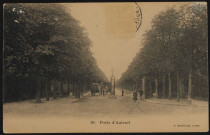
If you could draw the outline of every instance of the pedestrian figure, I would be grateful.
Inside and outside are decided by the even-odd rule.
[[[124,96],[124,90],[122,88],[122,96]]]
[[[133,94],[133,101],[136,102],[137,98],[137,90],[135,90]]]
[[[141,100],[143,95],[143,91],[141,90],[139,91],[140,95],[140,100]]]

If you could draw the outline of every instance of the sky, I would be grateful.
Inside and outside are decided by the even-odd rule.
[[[105,74],[110,79],[112,69],[114,70],[114,74],[116,79],[120,78],[123,72],[125,72],[132,61],[136,54],[142,47],[143,35],[145,31],[151,29],[151,22],[154,16],[168,8],[173,7],[177,8],[182,5],[190,3],[184,2],[139,2],[138,4],[141,9],[142,13],[142,22],[140,27],[138,31],[136,31],[136,27],[135,20],[137,8],[135,3],[131,2],[127,3],[116,3],[75,3],[65,4],[71,11],[72,16],[76,19],[80,21],[80,25],[85,28],[92,43],[91,49],[99,67]]]

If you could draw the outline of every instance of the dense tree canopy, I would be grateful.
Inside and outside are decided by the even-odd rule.
[[[185,5],[178,9],[170,8],[154,17],[151,29],[144,34],[143,48],[139,51],[133,61],[130,65],[127,70],[122,76],[119,83],[123,86],[129,85],[133,87],[136,83],[141,83],[141,79],[145,76],[148,76],[150,79],[155,78],[157,79],[168,75],[168,79],[171,80],[171,74],[172,76],[172,80],[177,81],[176,77],[183,79],[183,85],[187,87],[192,87],[194,92],[194,98],[199,92],[201,97],[208,97],[208,45],[207,41],[208,37],[207,30],[207,9],[206,5],[201,4],[197,4]],[[191,79],[193,79],[193,86],[189,86],[189,82],[191,85]],[[173,84],[173,89],[177,88]],[[170,87],[171,83],[171,81],[169,85]]]
[[[98,82],[104,82],[108,81],[106,77],[98,67],[95,59],[90,51],[91,43],[88,37],[88,34],[84,32],[84,28],[82,28],[77,20],[73,18],[69,11],[65,9],[65,7],[59,4],[36,4],[5,4],[4,7],[4,64],[5,86],[8,94],[9,92],[11,83],[17,82],[17,80],[21,81],[22,85],[25,85],[25,80],[30,79],[35,83],[41,78],[49,82],[53,80],[68,82],[76,82],[81,81],[85,83]],[[13,91],[9,93],[15,92]]]

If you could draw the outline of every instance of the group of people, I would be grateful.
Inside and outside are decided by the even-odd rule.
[[[137,101],[138,93],[136,89],[135,89],[133,93],[133,101],[136,102]],[[143,91],[141,90],[139,91],[140,99],[141,100],[143,95]]]

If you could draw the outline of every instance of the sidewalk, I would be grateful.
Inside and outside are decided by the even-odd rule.
[[[151,98],[149,99],[144,99],[142,100],[149,103],[160,104],[171,105],[186,106],[193,106],[204,107],[208,107],[208,101],[204,101],[192,99],[192,100],[191,104],[188,100],[187,102],[187,99],[182,99],[179,101],[178,101],[175,99],[170,99],[172,100],[166,99]]]

